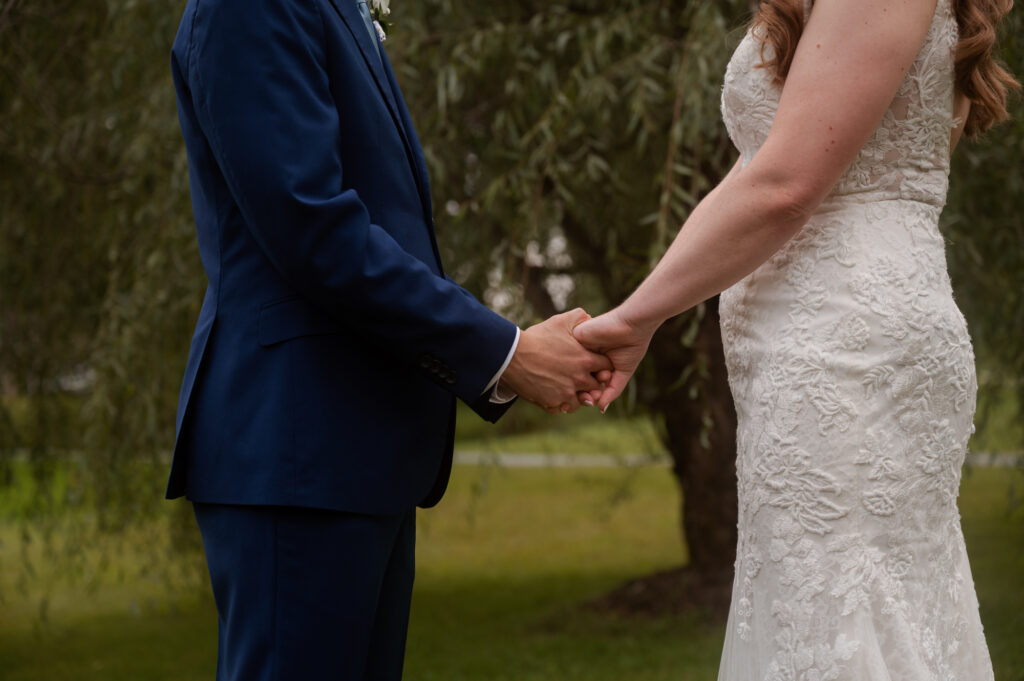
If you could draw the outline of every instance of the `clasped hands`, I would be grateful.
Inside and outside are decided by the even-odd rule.
[[[592,319],[583,309],[576,309],[552,317],[523,331],[516,351],[501,379],[502,386],[550,413],[573,413],[582,405],[599,407],[602,412],[621,394],[645,354],[654,330],[642,328],[630,323],[616,310]]]

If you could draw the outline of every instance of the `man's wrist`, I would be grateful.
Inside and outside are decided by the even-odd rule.
[[[502,383],[502,379],[513,359],[519,344],[521,336],[521,330],[516,326],[516,334],[505,361],[486,388],[484,392],[491,392],[489,401],[496,404],[503,404],[514,400],[517,396],[516,392],[512,390]]]
[[[489,401],[496,404],[504,404],[517,398],[518,394],[513,390],[507,386],[504,382],[499,380],[499,381],[494,387]]]

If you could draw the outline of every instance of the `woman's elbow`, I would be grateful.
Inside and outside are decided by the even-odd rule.
[[[827,188],[822,188],[817,182],[792,178],[780,179],[772,182],[767,182],[762,185],[762,196],[760,202],[765,212],[765,222],[777,228],[779,232],[792,236],[803,227],[818,208],[828,192]]]
[[[797,221],[804,222],[815,212],[820,205],[826,193],[814,182],[793,179],[776,185],[771,191],[772,197],[769,201],[772,212],[785,222]]]

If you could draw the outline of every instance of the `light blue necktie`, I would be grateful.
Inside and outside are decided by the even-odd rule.
[[[378,59],[381,60],[381,66],[383,64],[380,53],[378,34],[373,23],[372,17],[367,4],[366,0],[358,0],[357,6],[370,35],[371,41],[377,52]]]

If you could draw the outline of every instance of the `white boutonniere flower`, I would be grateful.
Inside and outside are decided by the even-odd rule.
[[[374,24],[381,42],[386,41],[387,33],[390,29],[390,21],[388,18],[390,14],[390,0],[368,0],[369,7]]]

